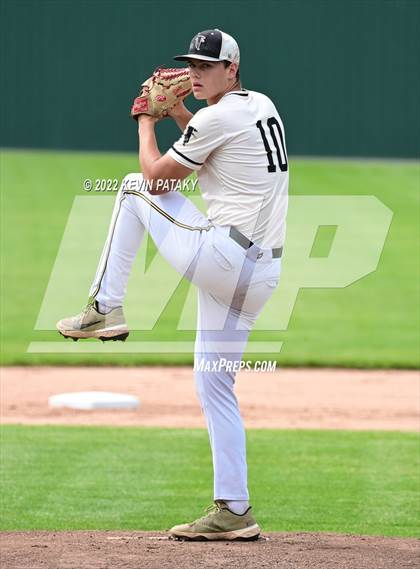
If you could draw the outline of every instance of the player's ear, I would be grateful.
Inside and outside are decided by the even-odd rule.
[[[237,73],[238,69],[238,64],[236,63],[231,63],[228,69],[229,69],[229,78],[232,78],[230,79],[236,78]]]

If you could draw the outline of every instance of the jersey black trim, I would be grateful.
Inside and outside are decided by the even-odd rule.
[[[200,163],[193,160],[189,158],[176,149],[173,145],[172,148],[175,152],[186,160],[192,163],[192,164],[199,165],[203,165],[203,163]]]
[[[242,92],[238,92],[232,91],[233,92],[229,92],[224,96],[232,95],[236,95],[245,97],[249,96],[249,92],[248,92],[244,89],[243,88]]]

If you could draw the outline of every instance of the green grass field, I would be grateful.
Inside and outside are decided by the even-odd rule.
[[[135,428],[12,426],[2,426],[2,484],[3,490],[1,530],[120,529],[162,530],[202,514],[202,509],[212,501],[212,470],[207,435],[204,430]],[[254,509],[264,531],[316,531],[395,536],[419,536],[418,513],[418,461],[419,437],[413,434],[370,432],[250,430],[248,436],[249,483]]]
[[[283,349],[277,359],[281,366],[295,365],[411,368],[419,366],[419,287],[417,250],[419,223],[419,192],[420,166],[414,162],[345,161],[333,160],[291,160],[291,195],[374,195],[393,211],[393,219],[377,270],[345,288],[306,288],[300,289],[287,331],[254,330],[249,340],[283,341]],[[67,221],[75,196],[87,195],[82,186],[84,178],[121,178],[128,172],[138,170],[136,154],[78,153],[6,150],[1,154],[1,243],[2,295],[1,326],[2,360],[4,364],[57,364],[122,365],[168,363],[192,363],[192,354],[130,353],[67,354],[63,353],[27,353],[29,342],[60,342],[56,331],[34,329]],[[194,331],[177,331],[175,327],[185,291],[181,285],[157,327],[149,331],[134,330],[128,341],[194,340]],[[316,251],[328,251],[330,235],[326,231],[313,246]],[[93,226],[86,236],[86,243],[107,228]],[[70,299],[63,295],[61,316],[68,316]],[[164,276],[155,294],[165,293],[166,281]],[[80,264],[75,260],[74,271],[81,270],[83,254],[80,250]],[[83,287],[80,298],[86,299],[88,291]]]

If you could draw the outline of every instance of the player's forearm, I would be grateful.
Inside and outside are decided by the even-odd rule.
[[[144,118],[141,115],[138,121],[139,147],[139,156],[140,166],[145,179],[153,179],[153,164],[162,156],[158,148],[154,127],[155,125],[155,121],[149,117]]]

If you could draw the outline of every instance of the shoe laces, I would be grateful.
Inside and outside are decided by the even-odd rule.
[[[216,501],[207,507],[206,507],[204,511],[207,513],[206,517],[210,516],[219,512],[223,509],[218,501]]]
[[[204,509],[204,510],[208,515],[214,513],[218,512],[220,509],[216,503],[213,503]]]
[[[191,526],[198,522],[203,522],[214,515],[222,510],[222,507],[216,502],[214,502],[204,509],[204,512],[206,512],[206,514],[200,518],[199,518],[190,524]]]

